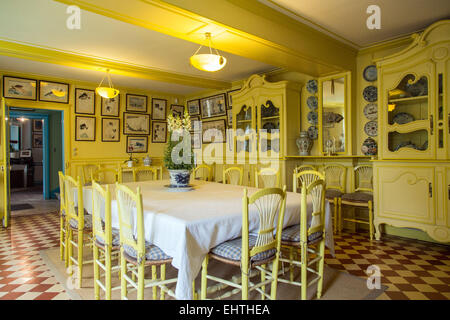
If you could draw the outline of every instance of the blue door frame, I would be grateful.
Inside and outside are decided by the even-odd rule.
[[[49,118],[47,114],[41,114],[33,112],[34,113],[30,113],[19,111],[10,111],[10,117],[25,117],[29,119],[44,119],[43,130],[43,196],[46,200],[50,199],[50,175],[49,160],[50,156],[49,151],[50,151],[49,144],[49,122],[48,118]]]

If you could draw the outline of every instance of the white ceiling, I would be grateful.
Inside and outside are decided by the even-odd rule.
[[[8,40],[48,47],[79,54],[97,57],[179,74],[230,82],[243,79],[255,73],[268,72],[276,67],[224,52],[220,52],[227,58],[228,62],[224,69],[213,73],[197,70],[189,64],[189,57],[199,48],[197,44],[86,11],[82,10],[81,15],[81,30],[71,30],[66,27],[66,21],[69,16],[66,12],[67,5],[49,0],[0,0],[0,39]],[[100,74],[84,70],[80,73],[76,68],[53,66],[43,63],[27,61],[20,67],[20,62],[14,61],[14,67],[19,66],[22,72],[27,68],[31,68],[37,73],[47,74],[51,70],[54,76],[66,77],[90,81],[99,82],[101,78]],[[127,86],[133,81],[143,88],[183,94],[191,93],[204,89],[185,86],[147,80],[128,79],[114,75],[113,82],[121,86]],[[4,69],[10,66],[10,60],[1,58],[0,63],[0,69]]]
[[[431,24],[436,21],[450,17],[450,0],[300,0],[258,0],[261,2],[295,19],[313,26],[318,25],[336,36],[340,40],[346,40],[358,47],[364,47],[382,41],[391,39],[424,29]],[[381,12],[381,29],[368,29],[365,23],[370,14],[365,12],[369,5],[379,5]]]

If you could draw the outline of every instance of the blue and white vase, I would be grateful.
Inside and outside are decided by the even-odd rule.
[[[187,187],[189,186],[190,178],[190,171],[188,170],[169,170],[170,180],[170,186],[173,187]]]

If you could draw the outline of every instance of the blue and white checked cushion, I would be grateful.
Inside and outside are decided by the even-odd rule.
[[[242,238],[238,238],[222,243],[210,250],[212,253],[230,260],[239,261],[241,260]],[[276,254],[276,249],[271,249],[266,251],[259,253],[251,258],[252,262],[268,259]],[[254,248],[258,236],[253,235],[249,235],[249,249]]]
[[[300,226],[301,225],[297,224],[286,228],[282,230],[281,240],[283,241],[296,242],[300,242]],[[308,236],[308,242],[310,243],[314,241],[318,240],[322,238],[322,232],[319,231],[312,234]]]
[[[119,230],[115,228],[112,228],[112,246],[118,246],[120,245],[120,241]],[[97,241],[102,245],[104,245],[104,241],[103,237],[97,235],[96,238]]]
[[[154,245],[147,242],[146,241],[146,246],[145,248],[146,254],[145,256],[147,261],[162,260],[167,260],[172,258],[162,251],[159,247],[158,247]],[[125,244],[123,246],[125,252],[130,256],[135,259],[137,259],[137,253],[135,249]]]
[[[88,214],[85,214],[84,217],[84,228],[87,229],[92,229],[92,216]],[[78,227],[78,220],[71,218],[69,222],[70,226],[73,228],[77,229]]]

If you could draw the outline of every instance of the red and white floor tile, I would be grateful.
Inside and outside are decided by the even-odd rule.
[[[327,253],[326,262],[330,267],[349,272],[354,275],[367,278],[366,270],[368,266],[375,265],[379,267],[381,272],[381,283],[389,287],[378,299],[409,300],[450,299],[450,247],[430,243],[395,237],[383,237],[382,241],[370,241],[366,234],[350,233],[335,236],[336,258]],[[0,228],[0,300],[14,300],[18,299],[35,300],[47,300],[70,299],[64,288],[57,280],[41,258],[39,251],[45,249],[59,246],[59,218],[57,213],[50,213],[28,216],[13,217],[9,229]]]

